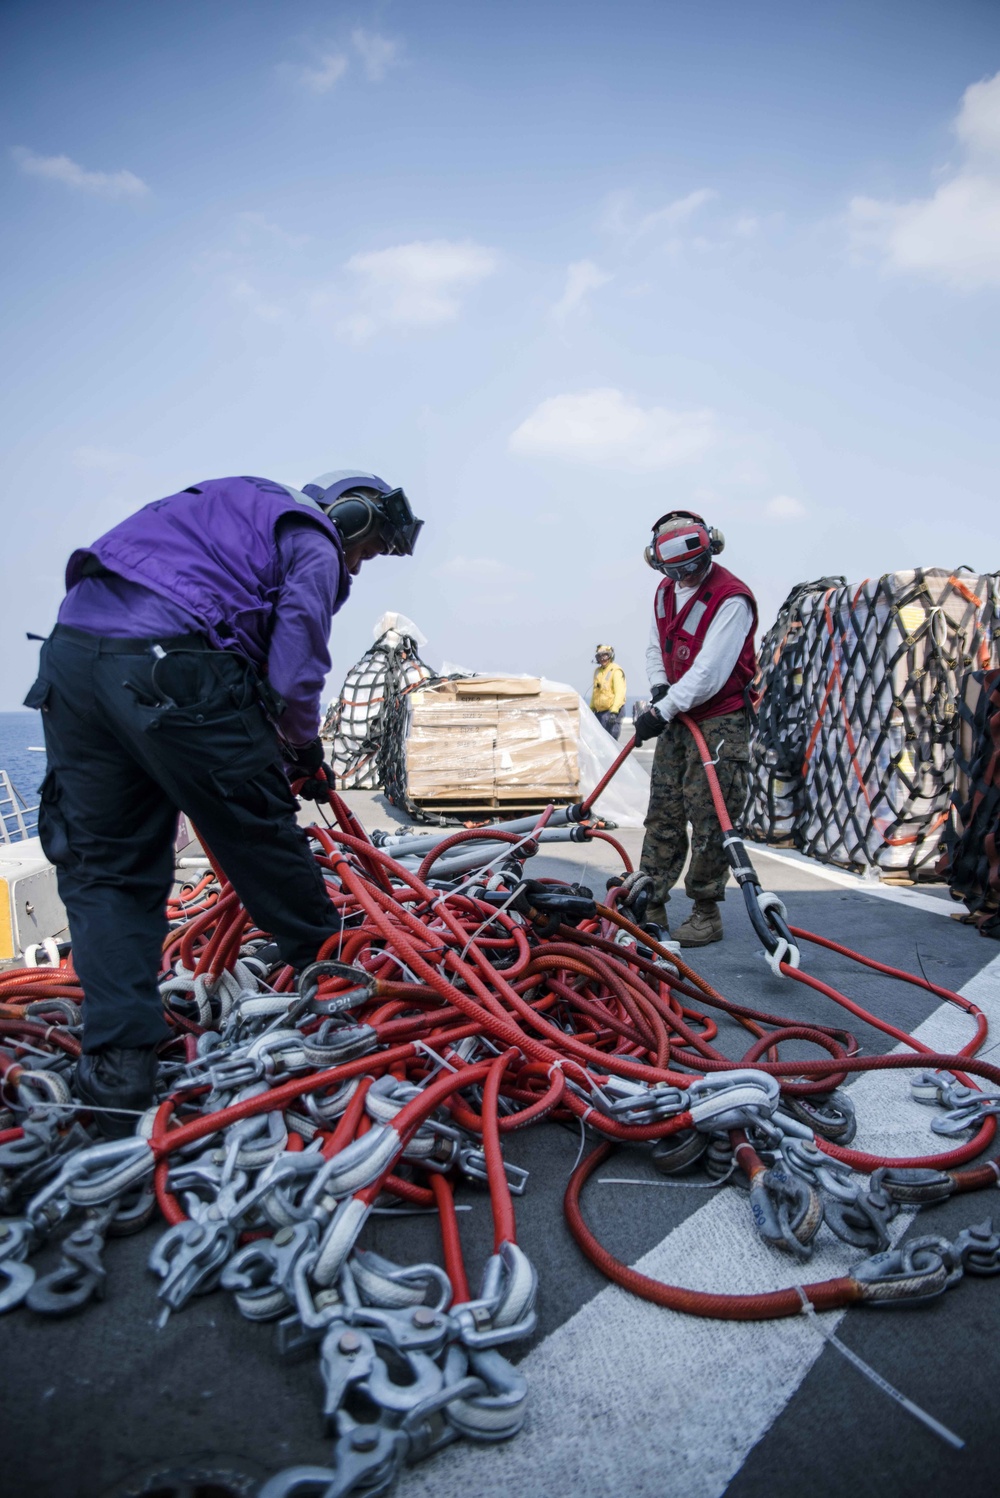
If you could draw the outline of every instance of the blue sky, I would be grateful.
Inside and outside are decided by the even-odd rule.
[[[22,636],[52,625],[66,556],[140,504],[205,477],[254,472],[295,484],[355,462],[405,486],[427,523],[416,560],[371,563],[334,627],[332,693],[386,607],[406,611],[427,634],[430,661],[539,672],[586,687],[595,641],[611,640],[638,692],[655,577],[641,560],[652,520],[675,505],[698,508],[727,534],[725,561],[757,590],[765,623],[794,582],[838,571],[852,579],[917,565],[998,567],[997,360],[1000,289],[1000,7],[992,0],[886,0],[816,6],[759,0],[338,4],[315,0],[59,4],[8,0],[0,10],[0,278],[6,351],[0,416],[5,544],[0,708],[16,707],[33,674],[34,649]]]

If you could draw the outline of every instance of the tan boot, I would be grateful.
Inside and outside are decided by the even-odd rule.
[[[723,940],[723,928],[721,916],[717,902],[709,900],[697,900],[691,914],[673,935],[681,947],[699,947]]]
[[[664,935],[669,935],[669,922],[667,912],[664,904],[650,904],[647,908],[645,916],[646,923],[656,924]]]

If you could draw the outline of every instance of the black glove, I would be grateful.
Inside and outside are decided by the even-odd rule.
[[[658,703],[663,697],[667,695],[669,689],[668,685],[664,683],[653,687],[651,693],[651,700],[653,704]]]
[[[317,802],[328,802],[334,786],[333,772],[325,762],[323,741],[318,737],[306,744],[294,747],[295,760],[285,768],[290,782],[302,781],[297,793],[301,798]]]
[[[318,737],[301,746],[289,746],[289,751],[293,757],[288,766],[289,779],[295,779],[311,776],[324,764],[325,754],[322,738]]]
[[[315,775],[304,780],[298,791],[300,798],[318,803],[329,803],[332,793],[335,789],[335,779],[332,769],[324,763],[320,766]]]
[[[655,707],[643,712],[635,723],[635,742],[637,747],[647,740],[657,737],[668,725]]]

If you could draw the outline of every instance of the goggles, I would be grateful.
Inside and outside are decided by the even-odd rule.
[[[424,522],[415,517],[407,497],[402,488],[396,488],[372,503],[379,519],[378,534],[384,553],[388,555],[412,555],[417,538]]]
[[[702,567],[706,559],[704,555],[684,562],[674,563],[660,563],[657,568],[669,579],[676,582],[687,579],[695,575]]]

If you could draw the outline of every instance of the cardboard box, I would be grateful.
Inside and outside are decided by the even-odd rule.
[[[406,753],[408,795],[415,801],[481,802],[498,806],[514,801],[579,800],[579,699],[574,692],[543,690],[538,678],[474,677],[422,689],[410,695]]]

